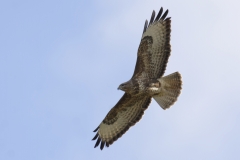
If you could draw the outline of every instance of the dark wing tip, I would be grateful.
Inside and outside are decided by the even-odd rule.
[[[164,20],[166,21],[171,19],[171,17],[170,17],[169,17]]]
[[[98,146],[101,141],[101,139],[102,138],[98,137],[97,141],[94,147],[95,148]]]
[[[106,141],[106,146],[109,147],[109,143],[107,142]]]
[[[94,138],[92,140],[96,140],[97,139],[96,143],[94,147],[95,148],[99,146],[99,144],[100,144],[100,148],[102,150],[106,144],[107,147],[109,147],[109,143],[104,141],[99,137],[99,134],[97,133]],[[98,139],[97,138],[98,138]],[[100,143],[101,143],[101,144]]]
[[[92,132],[96,132],[99,128],[99,125],[98,127]]]
[[[168,13],[168,10],[166,10],[162,17],[161,16],[160,20],[164,20],[166,17]]]
[[[150,20],[149,25],[151,25],[154,20],[155,16],[155,10],[153,10]]]
[[[101,151],[104,147],[105,143],[106,142],[102,141],[100,147]]]
[[[156,21],[158,21],[161,16],[163,11],[163,7],[161,7],[157,16],[155,20]]]
[[[146,31],[148,25],[148,21],[146,19],[144,26],[143,33]]]
[[[97,137],[98,139],[99,134],[97,133],[92,140],[96,140]]]
[[[169,20],[170,18],[165,19],[168,13],[168,10],[165,11],[163,15],[162,16],[163,11],[163,7],[161,7],[156,18],[155,17],[155,11],[153,10],[149,24],[148,25],[148,21],[146,19],[144,26],[143,33],[147,31],[145,30],[154,22],[161,20],[163,21],[164,20]]]

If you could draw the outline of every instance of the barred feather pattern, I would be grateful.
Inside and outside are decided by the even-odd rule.
[[[155,11],[153,11],[149,25],[148,25],[146,20],[144,27],[144,30],[141,41],[139,47],[137,61],[134,72],[133,77],[141,76],[143,74],[147,74],[149,79],[150,78],[160,78],[164,74],[171,50],[170,40],[171,26],[171,22],[170,18],[166,18],[167,14],[168,14],[168,10],[166,10],[164,14],[161,16],[163,9],[161,8],[156,18],[154,19],[155,15]],[[144,51],[139,48],[143,48],[143,46],[149,46]],[[146,41],[146,38],[151,40],[152,41],[148,40],[148,44],[142,43]],[[147,61],[140,61],[143,59],[147,59]],[[144,70],[138,68],[143,68],[144,65]]]
[[[108,147],[110,145],[124,134],[129,128],[137,123],[142,117],[144,113],[144,112],[148,107],[151,101],[151,97],[143,95],[133,96],[129,95],[125,93],[123,96],[115,106],[111,109],[98,128],[93,131],[97,132],[94,138],[92,139],[94,140],[98,139],[95,145],[96,148],[100,143],[101,141],[100,149],[103,149],[104,145]]]
[[[182,86],[182,78],[180,73],[176,72],[166,76],[159,79],[158,80],[160,83],[161,84],[160,93],[152,97],[157,101],[157,102],[164,110],[170,108],[177,100],[177,99],[181,92]]]

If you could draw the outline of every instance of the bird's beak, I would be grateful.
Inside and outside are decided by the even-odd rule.
[[[121,87],[116,88],[119,90],[120,88]]]

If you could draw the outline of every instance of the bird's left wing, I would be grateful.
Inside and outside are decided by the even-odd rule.
[[[144,111],[149,105],[151,101],[151,97],[140,95],[132,96],[126,93],[123,96],[115,106],[109,111],[107,115],[102,122],[93,132],[97,132],[95,136],[92,140],[96,140],[97,139],[95,146],[96,148],[100,143],[100,149],[103,149],[105,145],[106,146],[109,147],[112,143],[122,136],[129,128],[139,121],[144,113]]]

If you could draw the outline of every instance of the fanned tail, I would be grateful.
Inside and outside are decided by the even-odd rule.
[[[152,97],[156,100],[156,101],[164,110],[168,108],[172,105],[174,104],[174,103],[177,99],[181,92],[182,86],[181,74],[177,72],[176,72],[164,77],[163,77],[157,80],[159,81],[161,85],[161,89],[160,93]]]

